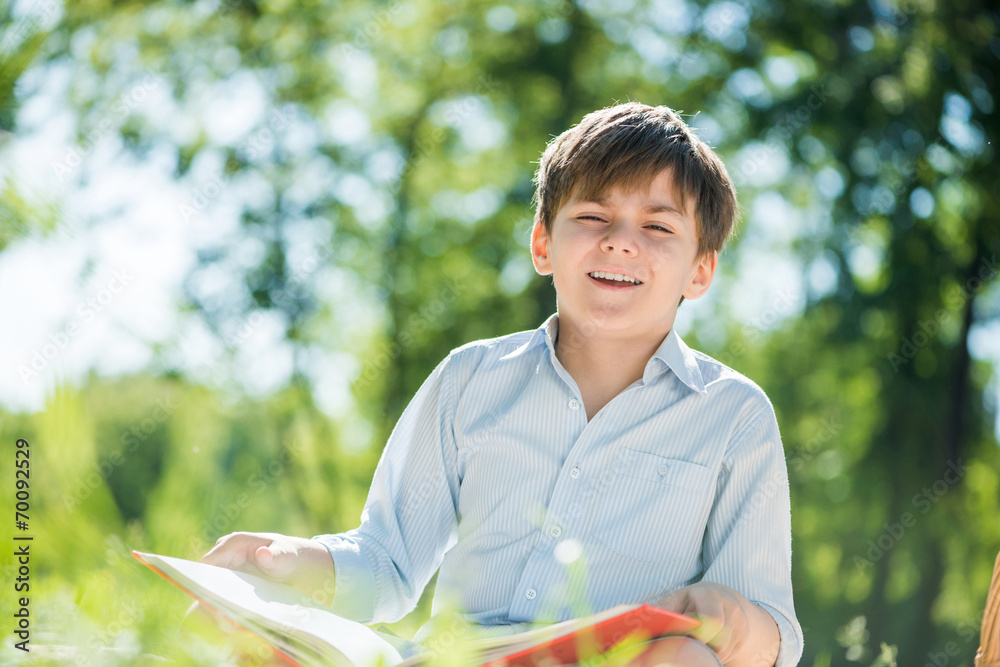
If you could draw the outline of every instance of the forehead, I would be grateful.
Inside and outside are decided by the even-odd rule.
[[[672,171],[668,168],[660,171],[653,177],[639,180],[601,183],[585,179],[574,187],[564,205],[569,206],[584,203],[595,203],[602,206],[611,206],[618,200],[625,198],[638,200],[642,205],[642,211],[655,213],[662,212],[682,214],[691,214],[689,197],[685,196],[674,180]]]

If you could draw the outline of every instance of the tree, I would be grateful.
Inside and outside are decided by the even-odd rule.
[[[94,138],[118,141],[133,156],[170,156],[171,178],[186,191],[176,206],[176,224],[228,230],[203,247],[186,286],[188,307],[208,324],[231,358],[263,317],[274,318],[293,353],[292,392],[308,407],[322,375],[354,372],[353,400],[371,427],[370,467],[401,410],[437,361],[460,343],[537,326],[556,307],[550,282],[533,277],[527,251],[534,167],[546,142],[594,109],[628,99],[672,106],[711,140],[736,179],[746,216],[737,248],[724,256],[723,270],[732,280],[751,280],[734,257],[760,252],[768,219],[785,219],[786,253],[802,265],[803,299],[771,322],[741,322],[720,303],[698,315],[689,339],[764,385],[779,412],[792,481],[797,599],[807,638],[806,665],[823,654],[844,665],[834,638],[842,627],[854,659],[863,658],[863,636],[899,645],[899,664],[913,664],[953,639],[966,657],[975,649],[966,638],[995,556],[998,470],[987,362],[973,358],[969,338],[997,317],[996,259],[1000,238],[993,148],[998,49],[996,12],[975,2],[874,4],[512,2],[274,3],[228,0],[213,7],[165,2],[67,3],[55,24],[15,39],[15,55],[2,57],[0,131],[16,132],[16,110],[35,93],[21,82],[67,70],[83,168],[71,170],[65,183],[78,187],[88,178],[86,147]],[[18,230],[40,217],[34,200],[8,179],[0,215]],[[354,355],[355,369],[328,361],[334,351]]]

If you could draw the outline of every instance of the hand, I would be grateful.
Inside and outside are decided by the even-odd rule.
[[[712,649],[694,638],[672,636],[659,638],[649,643],[611,653],[605,656],[603,661],[598,663],[602,667],[719,667],[719,659]]]
[[[701,621],[702,625],[688,634],[704,642],[714,650],[725,665],[735,667],[750,665],[773,664],[780,644],[780,636],[775,622],[768,612],[754,604],[734,589],[712,582],[699,582],[676,591],[659,600],[656,605],[668,610],[689,615]]]
[[[287,583],[308,594],[323,604],[328,605],[332,602],[335,588],[335,570],[332,558],[326,547],[313,540],[274,533],[258,533],[238,532],[221,537],[213,548],[201,558],[204,563],[264,576],[273,580]]]

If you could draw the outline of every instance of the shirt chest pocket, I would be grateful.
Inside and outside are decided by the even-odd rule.
[[[614,464],[595,508],[594,538],[616,554],[644,562],[666,562],[677,559],[700,549],[705,524],[713,477],[712,470],[702,465],[621,447],[617,453]]]

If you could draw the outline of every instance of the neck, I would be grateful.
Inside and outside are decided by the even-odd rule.
[[[587,380],[597,380],[609,384],[625,386],[642,377],[646,365],[668,334],[670,328],[640,337],[624,332],[612,332],[589,330],[578,327],[560,317],[559,326],[555,348],[557,358],[563,366],[578,383]]]

